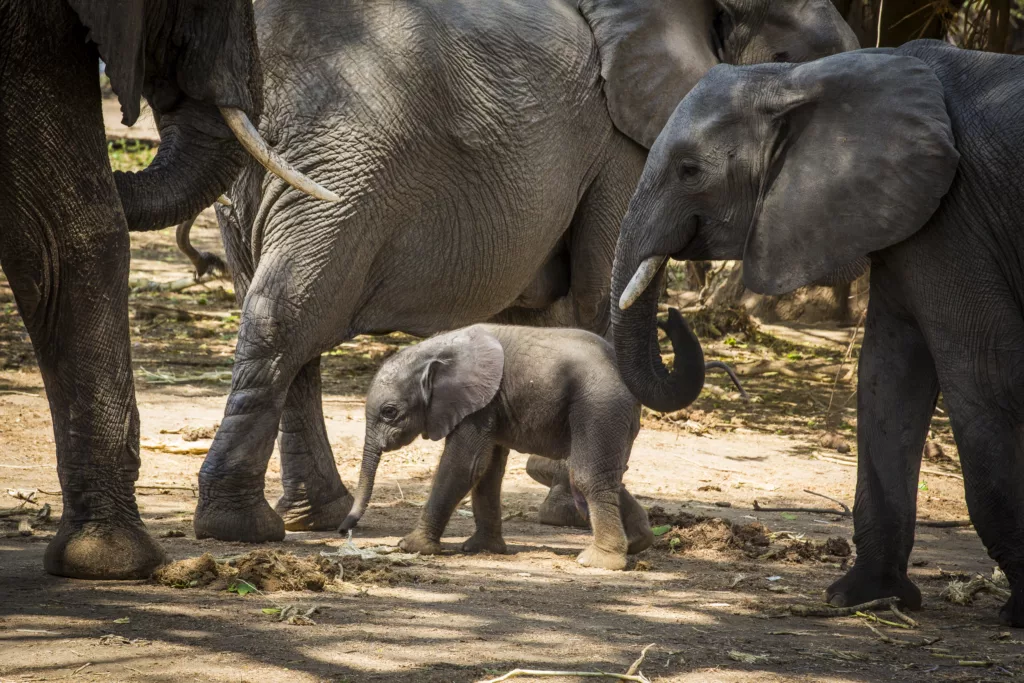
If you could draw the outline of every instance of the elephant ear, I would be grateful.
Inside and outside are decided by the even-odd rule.
[[[96,45],[113,89],[120,101],[124,125],[132,126],[139,116],[145,70],[145,25],[144,0],[67,0],[88,32],[87,38]]]
[[[501,383],[504,360],[503,348],[497,339],[478,325],[444,335],[436,352],[427,359],[421,373],[421,389],[426,409],[426,437],[435,441],[445,438],[464,418],[486,406],[494,397]]]
[[[773,121],[772,133],[765,139],[760,196],[744,251],[744,279],[748,288],[764,294],[780,294],[816,281],[856,264],[860,258],[909,238],[930,219],[953,182],[959,159],[940,81],[924,62],[910,57],[852,52],[784,69],[759,98]]]
[[[595,38],[600,57],[604,91],[612,121],[618,129],[638,143],[649,149],[678,104],[708,70],[718,63],[717,52],[718,47],[713,27],[715,10],[711,3],[693,0],[579,0],[579,8],[588,23]]]

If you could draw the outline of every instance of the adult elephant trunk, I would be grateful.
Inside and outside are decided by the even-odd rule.
[[[187,98],[179,106],[157,118],[162,142],[153,161],[143,172],[115,172],[115,179],[130,231],[156,230],[191,220],[230,187],[249,153],[267,169],[297,189],[316,198],[334,202],[339,201],[339,196],[314,182],[290,165],[267,145],[244,112],[236,108],[221,107]]]
[[[348,515],[339,527],[339,531],[347,531],[355,527],[367,508],[373,489],[376,471],[381,458],[382,450],[379,446],[372,444],[368,438],[364,450],[359,480],[354,503]]]
[[[637,213],[648,214],[632,205],[625,219],[617,248],[612,277],[612,319],[616,357],[621,376],[631,391],[642,404],[656,411],[669,412],[687,407],[698,397],[704,385],[705,367],[701,345],[677,309],[670,309],[667,322],[662,326],[671,341],[675,357],[673,370],[669,372],[662,361],[658,340],[657,306],[667,257],[645,254],[644,236],[648,236],[651,222],[636,219]]]
[[[138,172],[115,172],[115,180],[129,228],[133,231],[157,230],[189,220],[215,201],[233,182],[245,159],[245,152],[224,121],[215,105],[186,98],[180,105],[158,117],[161,141],[157,154],[148,168]]]

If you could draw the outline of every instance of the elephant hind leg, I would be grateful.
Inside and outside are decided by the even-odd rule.
[[[652,546],[654,542],[654,537],[647,512],[623,486],[620,491],[620,506],[624,528],[627,536],[628,546],[627,553],[632,555],[643,551]]]
[[[550,488],[548,494],[538,509],[538,522],[545,525],[581,528],[589,528],[588,518],[578,507],[573,496],[569,478],[569,466],[565,460],[556,460],[531,454],[527,462],[527,473],[536,481]]]
[[[274,509],[284,519],[286,531],[336,530],[351,509],[353,498],[340,479],[326,431],[321,400],[320,356],[303,365],[289,388],[280,426],[279,446],[284,492]]]

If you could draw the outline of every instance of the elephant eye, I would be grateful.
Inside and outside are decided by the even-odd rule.
[[[395,406],[391,405],[387,405],[382,407],[380,413],[383,419],[390,421],[395,419],[398,415],[398,410]]]
[[[679,173],[682,178],[687,179],[691,179],[699,174],[700,168],[696,163],[688,161],[682,164],[679,168]]]

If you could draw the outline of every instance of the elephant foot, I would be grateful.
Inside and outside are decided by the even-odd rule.
[[[621,553],[611,552],[602,550],[595,545],[591,544],[577,557],[577,562],[584,567],[600,568],[612,570],[620,570],[625,569],[627,562],[626,554]]]
[[[352,494],[346,493],[325,503],[312,504],[308,499],[301,499],[289,498],[287,493],[279,499],[274,509],[284,521],[284,528],[288,531],[333,531],[338,530],[350,511],[354,500]]]
[[[1001,609],[999,615],[1000,625],[1017,628],[1024,628],[1024,586],[1018,585],[1016,586],[1011,586],[1011,597]]]
[[[50,574],[71,578],[99,580],[147,579],[157,567],[166,561],[164,551],[149,534],[141,521],[119,524],[107,522],[92,522],[80,523],[66,522],[62,519],[55,537],[47,546],[44,557],[44,568]]]
[[[482,552],[498,554],[507,554],[507,547],[505,542],[500,534],[483,534],[478,531],[463,543],[462,547],[462,551],[466,553],[477,553]]]
[[[914,610],[920,609],[922,602],[921,592],[905,573],[894,569],[883,569],[857,564],[827,589],[827,600],[832,606],[841,607],[855,606],[874,600],[889,597],[896,597],[900,599],[901,606]]]
[[[230,501],[215,506],[205,501],[202,492],[193,520],[196,539],[212,538],[224,541],[233,541],[249,543],[260,543],[284,540],[285,535],[285,525],[280,515],[275,512],[261,495],[257,500],[247,505]]]
[[[580,512],[568,487],[557,484],[550,489],[547,497],[540,506],[538,512],[538,520],[541,524],[555,526],[582,528],[590,528],[587,518]]]
[[[399,548],[408,553],[419,553],[425,555],[441,554],[442,550],[442,545],[438,540],[427,538],[427,536],[421,532],[413,531],[398,542]]]
[[[627,554],[631,555],[635,555],[649,548],[653,545],[655,537],[649,526],[639,528],[626,528],[628,545]]]

